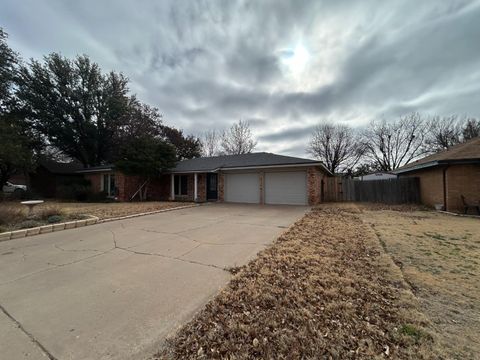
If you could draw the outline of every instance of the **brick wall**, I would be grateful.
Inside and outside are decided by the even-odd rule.
[[[463,206],[461,200],[461,195],[464,195],[468,202],[480,202],[480,165],[450,165],[446,170],[446,181],[447,199],[446,210],[454,212],[459,212],[463,211]],[[403,176],[420,177],[420,183],[421,200],[423,204],[432,207],[436,204],[444,204],[443,175],[443,168],[431,168],[405,175]]]
[[[260,172],[259,175],[260,197],[260,204],[265,204],[264,193],[265,175],[265,173],[264,172]]]
[[[197,178],[198,184],[197,191],[198,191],[197,195],[198,197],[198,201],[201,202],[205,202],[206,200],[206,174],[204,173],[202,174],[198,174],[198,180]]]
[[[84,174],[84,178],[90,181],[92,191],[96,193],[101,191],[101,177],[104,175],[99,173],[95,173],[93,174]]]
[[[219,202],[223,202],[224,200],[224,187],[225,177],[223,173],[219,173],[218,176],[218,200]]]
[[[461,195],[465,196],[468,203],[474,203],[478,204],[480,201],[480,165],[454,165],[448,167],[446,172],[447,188],[447,210],[461,212],[463,211],[463,205],[461,199]]]
[[[400,176],[416,177],[420,177],[420,192],[421,202],[425,205],[432,207],[436,204],[444,204],[443,183],[443,168],[431,168],[407,174]]]
[[[308,205],[314,205],[318,204],[322,201],[321,196],[321,183],[323,176],[323,174],[318,167],[309,167],[307,170],[307,187]]]

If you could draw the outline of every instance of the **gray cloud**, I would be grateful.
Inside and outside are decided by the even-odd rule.
[[[357,125],[379,116],[396,117],[412,111],[445,114],[457,113],[479,116],[480,74],[480,5],[479,1],[455,0],[444,2],[435,0],[361,1],[272,0],[262,1],[149,1],[140,3],[124,0],[67,2],[59,0],[3,0],[0,15],[0,25],[9,33],[11,46],[26,58],[37,57],[55,51],[71,57],[79,53],[87,53],[106,70],[122,71],[130,78],[132,90],[144,101],[159,108],[164,115],[165,122],[197,134],[212,128],[224,129],[239,118],[249,120],[259,141],[258,150],[306,156],[305,148],[313,128],[320,120],[339,121]]]

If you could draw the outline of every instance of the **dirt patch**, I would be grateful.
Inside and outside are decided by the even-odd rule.
[[[360,220],[358,208],[349,206],[340,208],[327,207],[315,209],[300,220],[254,260],[237,272],[228,286],[198,314],[196,318],[180,330],[154,359],[212,358],[233,359],[350,358],[361,359],[384,358],[436,358],[432,349],[433,339],[426,319],[418,310],[418,304],[398,269],[384,252],[372,230]]]
[[[411,212],[377,211],[365,207],[363,217],[373,228],[387,251],[401,268],[405,278],[419,299],[422,310],[432,322],[438,335],[438,343],[446,357],[452,359],[472,359],[478,357],[480,350],[480,219],[460,217],[442,214],[431,211]]]
[[[47,201],[44,203],[35,207],[33,216],[27,217],[27,208],[19,203],[7,202],[0,203],[0,232],[5,231],[9,231],[21,228],[26,228],[44,225],[49,216],[57,215],[60,216],[59,221],[77,220],[91,216],[95,216],[104,219],[160,210],[181,206],[191,205],[194,203],[164,202],[133,202],[111,203],[76,203]]]

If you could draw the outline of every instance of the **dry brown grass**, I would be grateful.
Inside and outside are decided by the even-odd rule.
[[[0,232],[7,231],[9,227],[13,224],[18,223],[24,220],[26,216],[26,212],[22,209],[17,206],[13,205],[13,206],[7,203],[0,203]]]
[[[129,202],[107,203],[59,203],[55,203],[55,206],[60,207],[66,214],[85,215],[91,215],[99,217],[101,219],[130,215],[140,213],[148,212],[193,204],[194,203],[164,202]],[[46,204],[41,206],[48,206],[48,203],[44,203]]]
[[[194,203],[162,202],[133,202],[111,203],[76,203],[64,202],[46,201],[45,203],[38,205],[34,208],[34,215],[29,218],[38,222],[36,223],[32,222],[32,226],[37,226],[41,225],[51,216],[56,215],[61,216],[65,221],[70,220],[84,218],[90,215],[104,219],[147,212],[192,204]],[[17,202],[0,202],[0,232],[14,230],[20,228],[24,228],[27,223],[27,207]]]
[[[452,359],[470,359],[479,358],[480,348],[480,219],[468,218],[446,215],[431,211],[411,212],[376,211],[365,207],[362,217],[371,225],[384,245],[386,250],[401,268],[405,278],[410,284],[420,301],[423,312],[431,319],[438,334],[438,343],[446,357]]]
[[[254,260],[238,271],[228,286],[189,323],[167,342],[166,346],[155,358],[183,359],[187,358],[250,359],[309,359],[318,358],[322,359],[427,358],[435,358],[432,348],[433,340],[428,328],[428,322],[418,310],[418,303],[403,279],[399,270],[385,254],[372,230],[360,220],[358,207],[345,206],[341,208],[326,207],[313,210],[300,220]]]

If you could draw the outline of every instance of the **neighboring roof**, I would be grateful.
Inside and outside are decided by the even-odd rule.
[[[110,171],[114,169],[114,165],[110,164],[105,164],[107,165],[102,165],[89,167],[87,168],[83,168],[75,172],[80,173],[84,173],[101,172]]]
[[[410,163],[394,171],[394,173],[400,173],[414,171],[434,166],[456,163],[480,163],[480,137],[476,137],[464,143],[453,146],[448,149]]]
[[[389,175],[396,176],[396,174],[392,172],[386,171],[378,171],[380,172],[375,172],[363,175],[359,176],[361,177],[370,176],[376,176]]]
[[[253,168],[275,166],[293,166],[297,165],[306,166],[322,166],[326,172],[330,173],[324,166],[322,162],[314,160],[287,156],[280,155],[264,152],[254,153],[236,155],[227,155],[211,157],[203,157],[181,161],[177,165],[172,171],[177,173],[182,172],[202,172],[209,171],[226,170],[240,168]]]
[[[74,174],[79,170],[83,168],[83,166],[80,162],[76,161],[66,162],[59,162],[52,159],[42,159],[39,161],[39,165],[42,166],[50,172],[54,174]]]

